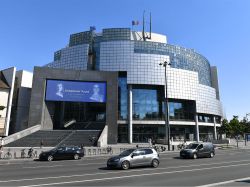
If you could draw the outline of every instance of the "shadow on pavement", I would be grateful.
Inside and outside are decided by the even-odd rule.
[[[180,159],[182,160],[185,159],[178,156],[174,157],[171,158],[175,159]]]
[[[249,178],[248,180],[239,180],[235,182],[239,183],[250,183],[250,182]]]
[[[111,168],[105,167],[101,167],[97,169],[102,170],[122,170],[124,169],[118,168]],[[153,167],[145,166],[140,166],[136,167],[132,167],[128,169],[131,170],[143,168],[150,168],[155,169]]]
[[[118,170],[118,168],[111,168],[105,167],[101,167],[97,169],[102,170]]]

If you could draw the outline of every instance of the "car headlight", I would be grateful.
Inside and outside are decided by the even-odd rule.
[[[112,161],[117,162],[121,159],[118,158]]]

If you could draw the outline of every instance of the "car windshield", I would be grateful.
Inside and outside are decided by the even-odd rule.
[[[124,151],[118,156],[127,156],[131,154],[135,149],[129,149]]]
[[[187,147],[187,149],[196,149],[199,144],[189,144]]]

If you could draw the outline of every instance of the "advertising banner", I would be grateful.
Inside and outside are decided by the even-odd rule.
[[[53,80],[47,80],[46,95],[45,101],[62,101],[83,102],[99,102],[103,103],[106,102],[106,83],[104,82],[87,82],[73,81]]]

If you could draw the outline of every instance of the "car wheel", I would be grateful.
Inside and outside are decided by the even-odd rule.
[[[127,161],[123,161],[121,165],[122,169],[126,170],[129,169],[130,165],[131,164]]]
[[[159,161],[157,159],[153,159],[152,162],[152,167],[157,168],[159,165]]]
[[[193,159],[197,159],[197,154],[195,152],[193,155]]]
[[[210,154],[210,158],[213,158],[214,157],[214,153],[212,151]]]
[[[75,154],[74,157],[75,160],[78,160],[79,159],[79,155],[77,154]]]
[[[54,159],[52,155],[49,155],[47,159],[49,161],[53,161],[53,159]]]

